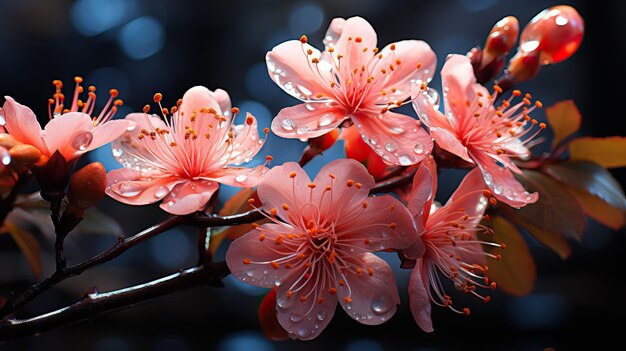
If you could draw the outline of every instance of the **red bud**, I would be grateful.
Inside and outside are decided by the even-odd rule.
[[[67,212],[71,212],[78,217],[82,217],[82,213],[86,209],[94,205],[104,197],[106,184],[106,171],[103,165],[97,161],[84,167],[72,175],[67,195],[69,202]]]
[[[487,38],[483,51],[483,66],[489,63],[494,59],[500,56],[505,55],[516,45],[519,32],[519,21],[513,16],[508,16],[497,22],[491,30]]]

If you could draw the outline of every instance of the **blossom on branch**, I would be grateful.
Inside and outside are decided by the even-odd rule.
[[[351,120],[364,140],[388,164],[405,166],[417,163],[429,154],[432,148],[432,139],[421,127],[418,120],[389,110],[402,105],[419,89],[420,84],[429,82],[437,62],[435,54],[425,42],[416,40],[405,40],[391,44],[379,51],[376,32],[367,21],[359,17],[353,17],[348,19],[336,18],[332,21],[324,39],[325,51],[321,52],[308,44],[306,36],[279,44],[265,56],[270,77],[285,91],[304,103],[282,109],[272,122],[272,131],[281,137],[305,140],[326,134],[347,120]]]
[[[261,180],[267,169],[264,165],[251,168],[231,166],[249,162],[265,143],[258,135],[256,119],[248,112],[243,125],[234,125],[234,118],[238,112],[238,108],[231,108],[230,96],[223,90],[211,91],[201,85],[187,90],[182,100],[169,110],[161,106],[162,94],[155,94],[155,102],[159,103],[164,119],[148,114],[149,106],[144,107],[144,113],[129,114],[125,119],[137,123],[137,128],[127,132],[112,145],[113,155],[125,168],[110,171],[107,176],[107,194],[118,201],[133,205],[146,205],[162,200],[161,209],[176,215],[186,215],[203,209],[221,184],[242,187],[254,187]]]
[[[326,327],[333,316],[338,302],[351,317],[364,324],[372,325],[381,324],[393,316],[400,301],[394,276],[388,264],[371,252],[389,249],[402,249],[410,246],[421,247],[420,242],[409,211],[391,195],[367,196],[375,182],[362,165],[353,160],[340,159],[327,164],[312,182],[299,165],[290,162],[273,168],[258,188],[259,197],[272,222],[261,225],[233,242],[226,253],[226,261],[234,276],[245,283],[270,288],[277,286],[276,309],[279,323],[291,335],[299,339],[314,339]]]

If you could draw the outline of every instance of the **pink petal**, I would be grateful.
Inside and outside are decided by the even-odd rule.
[[[467,148],[463,145],[455,134],[446,129],[435,127],[430,127],[430,133],[433,138],[439,147],[456,155],[468,162],[473,163],[473,160],[469,156]]]
[[[93,140],[89,146],[84,152],[90,151],[98,148],[118,138],[130,129],[135,129],[135,122],[129,120],[121,119],[116,120],[112,120],[105,123],[97,126],[92,130],[93,136]]]
[[[260,241],[259,236],[263,229],[271,232],[289,234],[289,228],[285,225],[270,223],[266,223],[259,228],[251,231],[233,241],[228,248],[226,255],[226,261],[230,269],[233,276],[242,281],[259,287],[272,288],[276,286],[275,284],[286,278],[293,271],[286,269],[282,264],[278,269],[274,269],[269,263],[285,256],[285,254],[276,250],[274,240],[269,240]]]
[[[418,233],[422,233],[426,222],[430,213],[431,206],[436,194],[437,188],[437,173],[435,161],[431,156],[422,162],[419,167],[414,176],[411,191],[408,196],[407,208],[414,218]]]
[[[418,94],[413,100],[412,103],[413,107],[421,121],[429,128],[438,127],[452,131],[454,129],[450,122],[443,113],[438,110],[440,102],[439,95],[433,88],[427,88],[427,90]]]
[[[339,285],[338,294],[340,303],[347,314],[362,324],[371,325],[378,325],[390,319],[396,312],[397,306],[400,302],[395,278],[391,269],[385,261],[371,253],[365,253],[359,257],[360,264],[373,270],[372,276],[366,273],[359,275],[345,270],[342,276],[346,283],[344,286]]]
[[[481,172],[479,168],[474,168],[464,177],[461,183],[451,196],[445,206],[440,209],[441,211],[445,208],[450,212],[464,212],[471,217],[478,217],[474,225],[478,224],[482,218],[487,206],[487,200],[483,194],[487,187],[486,186]]]
[[[466,101],[473,102],[477,97],[478,91],[487,97],[488,93],[485,88],[476,83],[473,68],[468,57],[463,55],[449,55],[441,71],[442,83],[444,89],[448,89],[447,93],[444,97],[446,112],[452,112],[455,123],[455,128],[459,128],[465,119],[473,119],[473,111],[469,111]]]
[[[17,102],[11,96],[5,96],[6,100],[3,107],[3,112],[6,124],[5,125],[7,131],[17,140],[23,143],[32,145],[33,146],[40,150],[45,150],[40,135],[41,127],[35,115],[31,109]]]
[[[351,208],[358,207],[362,207],[362,202],[368,197],[370,189],[374,187],[375,181],[362,164],[352,159],[337,159],[324,166],[318,173],[313,182],[316,186],[313,196],[313,202],[319,205],[322,210],[322,215],[328,215],[333,216],[339,220],[342,211]],[[324,189],[328,186],[332,187],[332,195]],[[348,181],[358,185],[347,186]]]
[[[429,155],[433,147],[433,143],[429,134],[423,129],[418,121],[408,116],[388,111],[380,118],[375,114],[363,114],[353,117],[353,121],[364,139],[372,148],[388,164],[405,166],[414,164],[419,162]]]
[[[272,209],[276,209],[279,217],[291,224],[289,214],[298,214],[300,207],[309,200],[309,193],[305,190],[310,182],[310,179],[304,170],[295,162],[287,162],[280,166],[273,167],[265,176],[264,181],[258,185],[257,190],[259,197],[263,202],[263,208],[267,213]],[[288,211],[283,209],[283,204],[285,204],[292,210]],[[292,173],[296,175],[292,179],[290,176]]]
[[[331,71],[332,65],[321,58],[321,52],[309,44],[303,44],[299,41],[295,40],[291,40],[280,44],[274,47],[266,56],[266,62],[270,78],[287,93],[300,100],[305,101],[320,100],[315,95],[322,94],[326,100],[329,96],[333,96],[330,82],[334,80]],[[314,58],[321,61],[316,65],[311,62]],[[310,55],[306,54],[309,49],[313,53]]]
[[[364,19],[360,17],[351,17],[343,23],[332,21],[329,30],[332,36],[340,35],[337,40],[326,41],[328,47],[334,47],[334,56],[343,55],[341,63],[343,77],[347,77],[353,68],[360,67],[368,64],[373,55],[372,51],[377,45],[377,36],[375,31],[371,25]],[[364,47],[369,50],[363,52]]]
[[[233,131],[235,135],[232,151],[226,155],[229,159],[225,162],[232,164],[238,165],[245,162],[249,162],[258,152],[264,144],[264,140],[261,140],[258,131],[258,126],[256,118],[251,114],[247,112],[245,124],[234,126]],[[247,124],[249,120],[251,123]]]
[[[496,199],[516,208],[522,207],[528,204],[535,203],[538,199],[538,193],[529,194],[508,169],[500,166],[491,158],[483,153],[472,153],[471,155],[481,169],[485,183],[490,189],[493,195]]]
[[[376,103],[384,104],[390,101],[395,102],[399,100],[403,101],[413,96],[418,92],[422,83],[426,83],[430,81],[436,67],[436,56],[428,44],[423,41],[415,40],[405,40],[388,45],[380,51],[375,60],[375,65],[372,71],[379,76],[374,82],[374,88],[370,90],[376,93],[378,98]],[[387,72],[383,75],[379,73],[383,68]],[[378,94],[382,90],[387,91],[385,95]],[[394,67],[393,71],[389,67]],[[394,46],[394,50],[390,49]],[[420,68],[416,68],[419,64]]]
[[[323,42],[326,48],[335,47],[339,38],[340,38],[347,20],[343,18],[338,17],[333,19],[332,19],[330,24],[324,37]]]
[[[180,183],[175,186],[167,197],[163,199],[163,203],[159,206],[165,211],[175,215],[186,215],[204,209],[211,197],[219,188],[219,184],[215,182],[203,180],[193,180]]]
[[[286,297],[288,290],[298,277],[298,275],[293,275],[278,288],[277,297],[277,316],[280,324],[291,336],[301,340],[310,340],[316,338],[326,327],[334,315],[337,304],[337,296],[328,293],[328,288],[324,286],[305,286],[302,291],[309,291],[316,288],[319,293],[310,297],[303,302],[298,299],[295,295],[290,298]],[[319,304],[319,297],[323,298]]]
[[[425,269],[423,261],[419,260],[411,273],[409,284],[409,290],[410,308],[415,321],[422,330],[429,333],[433,331],[431,316],[431,301],[428,293],[429,285],[427,272],[424,272]]]
[[[275,134],[284,138],[298,138],[304,140],[320,136],[329,132],[338,126],[347,117],[344,111],[337,106],[329,106],[324,103],[306,103],[291,107],[283,108],[272,121],[271,129]]]
[[[54,118],[47,123],[42,134],[42,138],[49,153],[51,155],[58,150],[64,157],[68,161],[76,157],[87,150],[93,141],[94,137],[92,131],[94,129],[92,120],[86,113],[74,112],[70,112]]]
[[[199,113],[200,109],[208,109],[212,108],[219,114],[223,114],[231,111],[222,111],[219,103],[214,98],[215,94],[207,88],[203,86],[194,86],[188,90],[184,95],[182,104],[178,110],[183,113],[184,118],[189,118],[193,112]],[[217,95],[224,104],[224,98],[222,93]]]
[[[120,202],[131,205],[144,205],[156,202],[168,195],[174,186],[184,181],[184,180],[175,177],[148,175],[132,169],[124,168],[110,171],[107,175],[107,184],[106,193],[111,197]]]
[[[268,170],[265,166],[261,165],[254,168],[236,167],[226,167],[211,173],[203,178],[209,180],[213,180],[222,184],[239,187],[253,187],[258,185],[263,179]]]
[[[353,248],[361,248],[365,251],[378,251],[388,249],[403,249],[413,246],[423,253],[424,248],[418,235],[411,215],[406,207],[398,200],[389,195],[369,197],[366,201],[366,207],[361,203],[351,207],[346,206],[337,216],[341,218],[341,222],[336,222],[335,230],[338,238],[338,244],[346,244]]]
[[[142,113],[131,113],[124,118],[136,124],[135,128],[127,131],[119,138],[114,140],[111,145],[114,156],[118,162],[126,167],[133,167],[138,166],[142,168],[152,167],[154,162],[159,162],[154,156],[146,147],[146,142],[138,140],[138,136],[142,130],[150,131],[154,128],[159,128],[165,130],[172,131],[165,124],[162,119],[155,116],[149,115]],[[167,166],[161,162],[161,167]]]
[[[231,105],[231,100],[229,94],[224,90],[219,88],[214,91],[209,91],[211,97],[216,101],[220,108],[223,113],[231,113],[232,106]]]

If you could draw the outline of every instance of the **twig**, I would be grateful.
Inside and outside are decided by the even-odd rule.
[[[72,323],[92,318],[101,314],[128,307],[137,303],[185,289],[196,286],[207,285],[221,287],[223,278],[230,274],[225,262],[211,264],[194,267],[165,277],[142,284],[105,293],[96,292],[89,294],[79,301],[71,305],[42,315],[27,319],[9,319],[0,323],[0,341],[4,341],[31,336]]]

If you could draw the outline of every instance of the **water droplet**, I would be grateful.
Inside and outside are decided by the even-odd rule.
[[[370,306],[375,314],[380,316],[386,314],[391,309],[392,305],[392,303],[388,297],[384,295],[382,295],[372,299],[371,302]]]
[[[169,193],[169,189],[168,188],[164,186],[159,186],[161,187],[157,188],[154,194],[155,198],[161,198],[165,196]]]
[[[424,151],[424,145],[421,143],[417,143],[414,148],[414,151],[418,154],[422,154]]]
[[[316,108],[312,105],[314,104],[308,103],[307,104],[306,102],[305,107],[308,111],[314,111],[315,109]]]
[[[373,135],[370,139],[370,144],[374,146],[378,145],[377,144],[377,141],[375,137]]]
[[[93,134],[89,131],[81,131],[76,134],[73,139],[72,146],[75,149],[81,151],[85,151],[93,141]]]
[[[506,198],[510,200],[514,200],[519,194],[515,191],[512,189],[506,189],[504,194]]]
[[[302,338],[308,337],[310,334],[310,332],[308,328],[304,327],[300,327],[298,330],[298,336],[300,336]]]
[[[240,174],[235,177],[235,181],[239,182],[243,182],[247,180],[248,178],[248,176],[244,174]]]
[[[302,127],[298,127],[296,131],[296,134],[301,135],[303,135],[307,133],[310,129],[308,126],[300,126]]]
[[[120,185],[118,193],[122,196],[125,197],[133,197],[139,194],[143,191],[143,188],[133,184],[132,184],[125,183]]]
[[[485,183],[487,186],[491,186],[493,184],[493,180],[491,174],[484,172],[483,176]]]
[[[493,190],[494,194],[498,195],[502,194],[503,190],[501,186],[497,185],[496,184],[493,188]]]
[[[531,52],[535,50],[539,46],[540,42],[536,40],[532,40],[523,43],[520,45],[520,49],[525,52]]]
[[[371,320],[373,318],[373,314],[369,312],[366,314],[366,318],[369,320]]]
[[[296,124],[293,120],[289,119],[284,119],[281,123],[283,129],[287,131],[292,131],[296,128]]]
[[[318,122],[319,126],[322,127],[327,126],[334,122],[335,120],[335,116],[331,114],[327,114],[323,116],[322,116]]]
[[[274,281],[274,285],[276,286],[280,286],[282,282],[281,282],[280,278],[278,278]]]
[[[1,148],[0,153],[0,159],[3,165],[9,165],[11,162],[11,157],[9,153],[9,151],[4,148]]]
[[[385,148],[388,152],[392,152],[396,150],[397,148],[395,144],[390,142],[385,144]]]
[[[119,148],[112,148],[112,153],[114,157],[118,157],[122,156],[123,152],[123,149]]]
[[[299,322],[302,318],[302,316],[296,313],[291,313],[289,317],[289,319],[293,322]]]
[[[402,127],[398,126],[395,126],[391,128],[391,131],[397,134],[400,134],[405,132],[405,131]]]
[[[175,202],[173,201],[168,201],[167,204],[168,207],[172,207],[173,206]]]
[[[424,94],[426,97],[428,102],[432,105],[434,109],[438,109],[439,107],[440,101],[438,92],[434,89],[428,87]],[[445,88],[444,91],[446,91]]]
[[[401,166],[406,166],[410,165],[414,163],[414,161],[410,155],[405,154],[398,156],[398,160]]]
[[[247,272],[246,270],[246,275],[250,277],[253,277],[254,275],[254,271],[252,270],[248,270]]]
[[[0,111],[0,125],[5,125],[6,123],[6,121],[4,113]]]
[[[322,321],[325,319],[326,315],[325,311],[319,311],[317,314],[317,320]]]
[[[136,128],[136,124],[131,124],[125,129],[128,131],[132,131]]]

